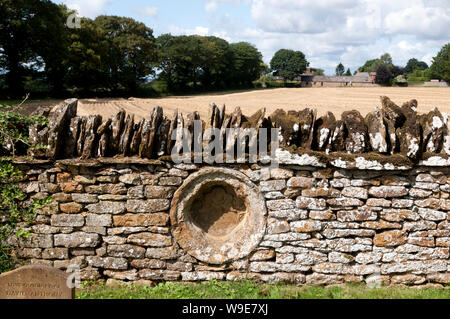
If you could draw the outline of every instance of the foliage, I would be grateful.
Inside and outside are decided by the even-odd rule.
[[[67,34],[64,24],[68,13],[66,7],[57,5],[48,0],[1,0],[0,5],[0,57],[0,69],[7,70],[6,77],[6,84],[12,97],[18,97],[23,95],[25,77],[35,74],[39,70],[44,68],[48,82],[59,88],[59,84],[64,71],[62,70],[65,53]]]
[[[122,286],[111,288],[99,283],[85,283],[83,288],[77,295],[77,299],[446,299],[450,298],[450,289],[427,288],[419,289],[411,287],[389,287],[371,288],[363,284],[348,284],[337,286],[297,286],[283,283],[271,284],[264,284],[249,280],[224,282],[215,280],[194,284],[165,282],[158,284],[154,287],[146,286]]]
[[[448,82],[450,82],[450,43],[445,44],[435,58],[434,56],[433,61],[431,68],[431,73],[432,77],[441,80]]]
[[[71,36],[66,65],[68,70],[66,78],[66,82],[69,87],[81,88],[84,95],[96,90],[108,91],[110,95],[116,95],[123,91],[129,94],[135,94],[138,88],[148,77],[153,75],[157,57],[156,45],[152,30],[143,24],[132,19],[113,16],[99,16],[94,20],[83,18],[81,22],[81,28],[74,30]]]
[[[43,116],[36,116],[26,117],[17,112],[17,108],[0,105],[0,155],[3,153],[9,154],[14,156],[23,153],[31,144],[28,136],[29,132],[29,126],[35,124],[42,126],[46,126],[48,123],[48,119]]]
[[[416,70],[422,70],[428,69],[428,64],[422,61],[419,61],[415,58],[413,58],[408,61],[406,67],[405,65],[404,71],[406,74],[410,74],[414,72]]]
[[[340,62],[336,68],[336,76],[342,76],[344,74],[345,70],[345,68],[343,64],[341,63]]]
[[[108,87],[113,90],[118,90],[121,86],[133,94],[137,88],[148,76],[153,75],[157,57],[155,39],[153,35],[153,30],[147,27],[143,24],[132,19],[114,16],[99,16],[94,21],[94,25],[100,29],[103,36],[102,40],[107,46],[106,54],[102,55],[104,71],[107,75]]]
[[[376,82],[377,84],[386,85],[390,85],[391,83],[392,78],[392,74],[387,66],[382,65],[378,67],[378,68],[376,71],[377,75],[376,78]]]
[[[361,72],[376,72],[377,70],[380,66],[384,66],[390,69],[393,67],[392,58],[389,53],[386,53],[379,57],[381,58],[366,61],[364,65],[358,69]]]
[[[324,70],[322,69],[316,69],[315,74],[316,75],[320,76],[324,76],[325,74],[324,75]]]
[[[5,242],[12,236],[19,238],[26,238],[31,235],[28,231],[21,227],[21,223],[29,224],[35,219],[37,210],[42,208],[45,205],[51,202],[52,198],[39,199],[35,199],[29,204],[25,203],[26,196],[23,192],[14,182],[20,181],[23,176],[21,171],[8,162],[0,162],[0,273],[13,269],[15,265],[11,252],[12,248]]]
[[[369,60],[361,67],[359,69],[360,72],[376,72],[377,74],[376,83],[384,85],[391,85],[396,77],[404,74],[404,70],[402,68],[395,65],[393,63],[391,55],[389,53],[385,53],[377,59]],[[378,73],[380,70],[380,74]]]
[[[280,49],[282,50],[277,51],[271,61],[270,66],[275,75],[282,76],[285,80],[292,80],[302,74],[306,69],[309,65],[309,63],[306,59],[304,54],[300,51],[296,51],[284,49]]]
[[[216,37],[207,37],[195,35],[189,36],[173,36],[169,34],[164,34],[157,38],[157,47],[160,53],[160,62],[159,67],[161,71],[159,78],[167,83],[169,91],[183,92],[192,90],[206,90],[227,88],[246,87],[251,86],[253,81],[258,79],[264,69],[261,53],[251,44],[243,42],[231,44],[224,40]]]
[[[11,254],[11,248],[5,242],[9,237],[13,235],[19,238],[25,238],[30,234],[18,225],[23,222],[29,223],[34,219],[37,209],[50,202],[51,198],[39,199],[35,199],[31,202],[25,202],[26,196],[21,189],[14,183],[20,181],[23,177],[22,172],[9,162],[0,162],[0,272],[11,270],[14,266],[14,261]],[[30,143],[28,136],[29,126],[35,124],[43,127],[48,124],[48,118],[41,116],[34,116],[28,117],[21,115],[18,111],[21,106],[4,106],[0,105],[0,150],[13,157],[19,153],[25,152]]]
[[[430,68],[423,70],[424,71],[418,69],[414,70],[411,74],[408,74],[407,79],[408,83],[420,83],[427,82],[431,80],[431,69]]]
[[[393,84],[404,87],[404,86],[408,86],[408,83],[404,75],[399,75],[393,79]]]
[[[361,67],[359,69],[360,72],[375,72],[379,65],[379,59],[373,59],[365,62],[365,64]]]
[[[70,43],[68,47],[68,55],[65,61],[67,69],[67,73],[65,78],[66,84],[69,89],[79,89],[85,93],[107,87],[107,77],[103,70],[105,68],[103,60],[107,53],[108,46],[102,30],[91,19],[83,18],[81,21],[80,28],[72,31],[70,38]]]
[[[259,77],[263,71],[268,69],[267,65],[262,62],[262,54],[252,45],[246,42],[238,42],[240,43],[231,44],[230,49],[233,55],[232,66],[233,67],[229,70],[230,74],[230,80],[233,86],[243,87],[241,86],[250,87],[252,82],[259,78]]]
[[[352,76],[352,74],[350,68],[348,68],[345,74],[345,76]]]

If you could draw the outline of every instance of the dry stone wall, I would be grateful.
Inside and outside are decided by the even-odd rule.
[[[15,162],[27,177],[19,183],[30,199],[51,196],[55,200],[40,211],[34,224],[27,226],[33,236],[24,240],[9,240],[16,248],[17,258],[65,269],[72,264],[80,267],[82,279],[106,279],[111,282],[118,281],[147,283],[164,280],[198,281],[211,279],[226,280],[252,278],[268,282],[286,281],[314,285],[375,280],[379,284],[397,284],[420,285],[428,283],[445,284],[450,282],[450,169],[445,163],[440,167],[434,162],[399,169],[380,161],[370,167],[370,159],[310,160],[311,155],[290,155],[279,153],[285,162],[277,170],[259,165],[224,165],[220,168],[200,165],[174,164],[169,161],[134,159],[75,160]],[[194,214],[208,204],[213,216],[210,220]],[[198,181],[199,188],[192,187],[193,196],[183,197],[182,192],[190,187],[192,180]],[[208,251],[208,241],[216,246],[215,252]],[[197,244],[185,239],[195,233]],[[252,244],[245,246],[245,235]],[[201,179],[205,171],[209,174],[207,179]],[[220,246],[227,247],[221,253]]]
[[[201,120],[197,111],[184,116],[176,110],[171,119],[164,116],[162,107],[155,107],[148,118],[136,121],[133,115],[128,115],[121,109],[116,116],[105,120],[99,115],[84,117],[77,116],[77,99],[68,100],[61,104],[52,115],[48,127],[32,126],[29,131],[30,139],[35,146],[46,146],[29,149],[29,155],[35,158],[59,159],[78,158],[86,159],[119,156],[129,156],[152,159],[171,155],[174,148],[181,149],[184,129],[193,134],[196,121],[201,121],[202,132],[206,135],[206,129],[218,129],[224,141],[224,151],[236,145],[236,137],[226,135],[227,129],[264,129],[279,128],[278,141],[283,149],[289,148],[291,152],[315,151],[321,154],[372,154],[385,156],[400,155],[415,163],[431,156],[440,156],[447,159],[450,154],[450,134],[447,115],[440,112],[437,108],[427,114],[418,114],[418,103],[415,99],[398,106],[386,97],[381,97],[381,105],[364,118],[357,110],[343,112],[340,119],[330,112],[320,118],[313,109],[287,111],[280,109],[269,116],[264,108],[251,116],[245,116],[239,107],[228,114],[225,107],[218,107],[212,103],[208,118]],[[209,141],[207,136],[203,136],[203,143],[207,145]],[[192,145],[196,136],[191,136],[191,140],[186,143]],[[247,150],[251,141],[245,141]]]

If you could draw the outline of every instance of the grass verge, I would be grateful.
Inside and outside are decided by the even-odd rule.
[[[128,286],[108,287],[102,283],[87,283],[77,292],[76,299],[450,299],[450,286],[443,288],[419,288],[398,286],[392,287],[371,288],[363,284],[346,284],[326,287],[316,286],[298,286],[287,284],[265,284],[252,281],[245,281],[227,282],[212,280],[208,282],[196,283],[174,283],[170,282],[160,283],[153,287],[147,286]]]

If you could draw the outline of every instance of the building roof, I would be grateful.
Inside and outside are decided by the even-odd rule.
[[[372,80],[368,73],[359,73],[359,74],[352,76],[315,76],[312,78],[312,82],[331,82],[346,83],[350,82],[357,83],[372,83]]]

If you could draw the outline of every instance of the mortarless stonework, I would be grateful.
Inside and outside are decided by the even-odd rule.
[[[27,226],[32,235],[28,240],[13,241],[18,259],[30,259],[32,263],[42,263],[62,269],[74,264],[80,267],[83,279],[106,279],[110,281],[143,282],[169,280],[195,281],[212,279],[225,280],[252,278],[268,282],[287,281],[311,285],[332,284],[344,282],[363,282],[375,278],[384,284],[398,284],[419,285],[429,283],[445,284],[450,282],[450,170],[446,159],[432,158],[415,166],[396,161],[390,164],[380,159],[376,161],[357,155],[352,159],[343,156],[326,158],[309,154],[289,155],[279,151],[282,162],[278,170],[258,165],[222,165],[219,169],[205,165],[175,165],[171,162],[128,158],[21,162],[14,164],[25,172],[26,179],[19,183],[30,198],[52,196],[54,201],[39,212],[34,225]],[[197,254],[183,239],[183,212],[180,202],[190,196],[195,211],[206,211],[194,200],[210,200],[222,196],[237,202],[230,210],[217,208],[219,218],[202,220],[202,216],[190,215],[198,232],[186,233],[188,237],[197,234],[214,237],[210,243],[224,236],[239,242],[240,238],[229,236],[238,229],[247,227],[246,218],[255,218],[256,222],[242,238],[256,236],[243,251],[238,244],[235,252],[211,259],[205,246],[205,255]],[[197,192],[183,194],[184,190],[197,188],[189,183],[203,177],[207,187]],[[245,197],[230,190],[248,187],[244,194],[254,194],[255,203],[245,202]],[[216,175],[222,180],[214,188],[214,178],[207,178]]]

